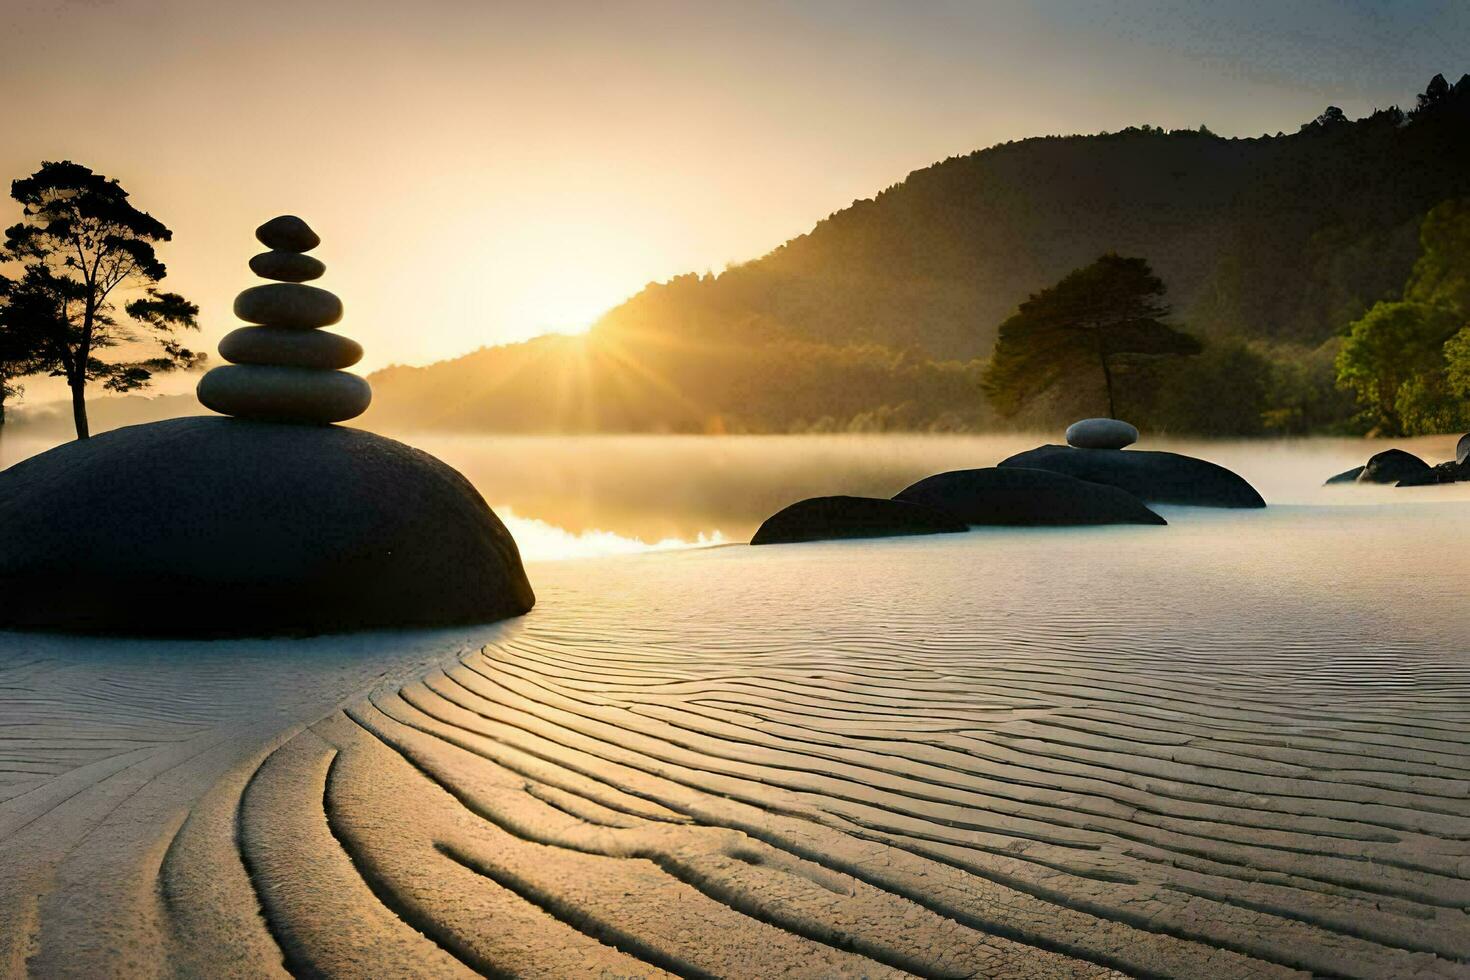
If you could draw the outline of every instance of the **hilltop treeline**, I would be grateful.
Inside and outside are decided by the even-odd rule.
[[[1205,350],[1125,392],[1120,410],[1162,428],[1223,434],[1363,428],[1370,424],[1338,379],[1338,351],[1351,325],[1380,301],[1398,299],[1419,255],[1419,228],[1433,206],[1470,193],[1470,76],[1453,86],[1438,77],[1410,109],[1387,108],[1355,121],[1332,107],[1294,133],[1227,139],[1203,129],[1167,131],[1149,125],[1096,135],[1026,139],[940,162],[832,216],[762,258],[710,275],[687,275],[649,286],[604,316],[584,338],[548,338],[482,351],[428,368],[392,368],[376,375],[374,416],[386,424],[521,431],[804,431],[814,429],[978,429],[1003,424],[986,404],[979,383],[999,326],[1029,296],[1109,252],[1146,258],[1166,287],[1174,324],[1202,339]],[[1008,424],[1052,421],[1024,416]]]

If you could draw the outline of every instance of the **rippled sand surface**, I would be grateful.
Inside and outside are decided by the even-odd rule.
[[[266,642],[146,644],[0,635],[0,975],[651,976],[1470,976],[1470,610],[1470,503],[1440,494],[1401,504],[1284,505],[1251,514],[1165,509],[1172,526],[1022,531],[752,549],[741,546],[533,566],[541,604],[525,620],[480,631]]]

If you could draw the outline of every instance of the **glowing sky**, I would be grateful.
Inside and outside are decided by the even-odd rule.
[[[253,0],[0,0],[0,178],[26,175],[44,159],[70,158],[121,180],[136,202],[174,228],[167,285],[202,303],[206,349],[231,327],[230,298],[251,281],[252,227],[276,213],[299,212],[323,234],[324,285],[343,296],[348,312],[341,329],[365,343],[367,371],[392,362],[423,363],[554,329],[577,329],[649,281],[755,257],[818,220],[942,157],[1033,134],[1099,131],[1144,122],[1170,127],[1208,125],[1226,136],[1292,130],[1332,101],[1357,116],[1377,105],[1410,102],[1432,73],[1470,71],[1470,3],[1458,2],[1205,2],[903,3],[491,2],[487,0]]]

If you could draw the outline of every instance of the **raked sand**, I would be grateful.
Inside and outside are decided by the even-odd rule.
[[[191,644],[0,635],[0,975],[677,976],[1470,976],[1470,615],[1464,608],[1470,507],[1450,502],[1406,507],[1277,508],[1249,515],[1166,509],[1172,527],[983,532],[918,540],[713,550],[533,565],[540,605],[524,620],[476,631]]]

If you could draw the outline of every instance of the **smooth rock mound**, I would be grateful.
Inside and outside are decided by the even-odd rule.
[[[1015,455],[1001,462],[998,466],[1044,469],[1087,481],[1120,488],[1149,503],[1236,508],[1256,508],[1266,506],[1263,498],[1248,482],[1228,469],[1208,461],[1173,453],[1154,451],[1080,449],[1068,446],[1048,445]]]
[[[371,386],[361,377],[341,371],[324,371],[302,367],[269,366],[244,364],[217,367],[201,378],[196,390],[199,401],[206,407],[223,414],[261,421],[327,424],[349,420],[363,413],[371,402]]]
[[[1402,481],[1420,478],[1431,470],[1430,465],[1417,456],[1399,449],[1389,449],[1373,455],[1357,478],[1359,483],[1398,484]]]
[[[1456,448],[1455,461],[1462,466],[1470,465],[1470,434],[1465,434],[1458,440]]]
[[[947,512],[970,525],[1047,526],[1126,524],[1162,525],[1168,523],[1131,494],[1117,488],[1084,481],[1045,470],[1015,467],[960,470],[938,474],[919,481],[895,495],[896,500],[924,505]]]
[[[1091,418],[1075,422],[1066,429],[1065,436],[1066,442],[1071,446],[1078,448],[1101,449],[1121,449],[1138,441],[1139,435],[1137,428],[1126,422],[1110,418]]]
[[[919,504],[887,499],[850,496],[825,496],[802,500],[783,509],[763,522],[750,542],[754,545],[807,542],[811,541],[963,532],[967,529],[965,524],[950,514]]]
[[[59,447],[0,472],[0,627],[158,635],[252,635],[483,623],[526,613],[536,602],[512,537],[467,480],[447,465],[406,445],[359,430],[196,417],[129,427]]]

